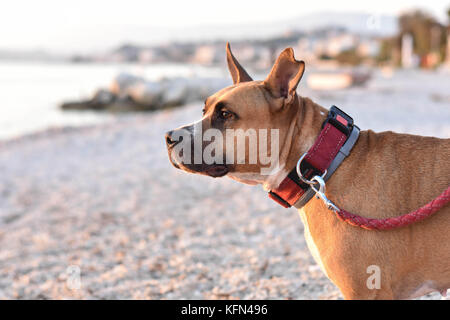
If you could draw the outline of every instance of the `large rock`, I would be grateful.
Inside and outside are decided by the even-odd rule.
[[[167,79],[164,83],[164,92],[162,98],[163,101],[166,106],[171,106],[182,105],[190,101],[192,101],[189,97],[189,93],[188,80],[184,78],[177,78],[167,81]]]
[[[123,73],[123,72],[116,76],[111,83],[109,88],[111,92],[117,96],[122,96],[126,94],[129,88],[134,86],[140,83],[145,83],[146,81],[141,77],[136,76],[128,73]]]
[[[85,101],[67,102],[61,105],[62,109],[82,110],[86,109],[95,110],[104,110],[117,112],[132,111],[150,111],[170,107],[182,105],[190,102],[202,100],[219,90],[231,84],[230,81],[220,78],[177,78],[163,79],[159,81],[147,81],[140,77],[131,74],[121,73],[110,84],[109,90],[103,89],[97,90],[91,98]]]
[[[159,106],[164,104],[164,101],[162,99],[164,91],[164,87],[161,83],[155,82],[138,82],[133,85],[127,88],[126,93],[125,91],[124,96],[128,96],[132,98],[136,102],[140,104],[152,106]]]

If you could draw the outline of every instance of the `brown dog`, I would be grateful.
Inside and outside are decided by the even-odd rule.
[[[170,159],[174,166],[186,171],[218,177],[226,175],[241,182],[252,184],[261,184],[268,190],[276,188],[296,164],[300,156],[311,147],[319,133],[328,111],[307,98],[297,96],[296,89],[304,71],[304,62],[295,60],[292,49],[286,49],[281,53],[267,78],[263,81],[253,81],[233,56],[227,44],[227,61],[234,84],[206,99],[203,118],[198,122],[167,133],[166,138]],[[346,299],[401,299],[417,297],[435,290],[445,292],[450,286],[450,209],[448,205],[428,219],[405,227],[387,231],[371,231],[350,225],[338,219],[320,200],[313,198],[300,212],[309,249],[330,280],[338,286]],[[378,218],[394,217],[417,209],[432,200],[448,187],[450,178],[450,139],[442,139],[387,132],[377,133],[370,131],[361,131],[358,141],[349,155],[327,183],[327,196],[340,207],[365,217]],[[224,142],[220,146],[229,146],[232,138],[224,133],[229,129],[277,129],[280,143],[277,157],[278,171],[274,170],[269,174],[261,174],[262,162],[250,163],[238,158],[233,162],[216,161],[229,156],[217,155],[214,161],[193,161],[199,152],[194,150],[194,142],[189,142],[189,150],[176,150],[183,132],[195,141],[202,132],[212,128],[224,134]],[[246,161],[257,152],[250,144],[244,151]],[[371,285],[369,278],[374,275],[379,276],[378,285]],[[204,152],[208,145],[202,140],[200,152]],[[258,145],[272,143],[266,139],[258,140]],[[248,142],[252,136],[246,134],[245,138]],[[240,138],[234,136],[234,143]]]

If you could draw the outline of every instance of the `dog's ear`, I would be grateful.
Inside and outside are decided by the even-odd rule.
[[[228,68],[232,77],[233,83],[234,84],[242,82],[252,81],[253,80],[239,63],[234,56],[231,51],[230,45],[227,41],[226,48],[227,58]]]
[[[305,63],[302,61],[297,61],[294,56],[294,52],[292,48],[287,48],[278,57],[268,77],[264,80],[264,84],[274,97],[279,98],[287,98],[290,103],[295,95],[298,84],[303,75],[305,67]]]

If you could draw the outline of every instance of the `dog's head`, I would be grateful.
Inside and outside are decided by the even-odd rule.
[[[197,122],[187,125],[166,133],[166,142],[170,160],[175,167],[190,172],[216,177],[227,175],[242,182],[254,184],[266,181],[267,176],[272,174],[283,166],[283,162],[287,155],[286,147],[292,133],[292,120],[298,111],[298,100],[296,94],[296,89],[304,71],[304,62],[295,60],[292,48],[286,49],[280,54],[267,78],[263,81],[254,81],[235,58],[227,44],[227,58],[228,66],[234,84],[225,88],[206,99],[203,109],[203,117]]]

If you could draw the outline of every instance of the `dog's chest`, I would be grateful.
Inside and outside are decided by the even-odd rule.
[[[300,217],[304,225],[304,234],[308,248],[317,264],[319,265],[323,273],[329,278],[323,263],[318,249],[311,234],[306,216],[306,215],[303,209],[300,209],[299,212]]]

